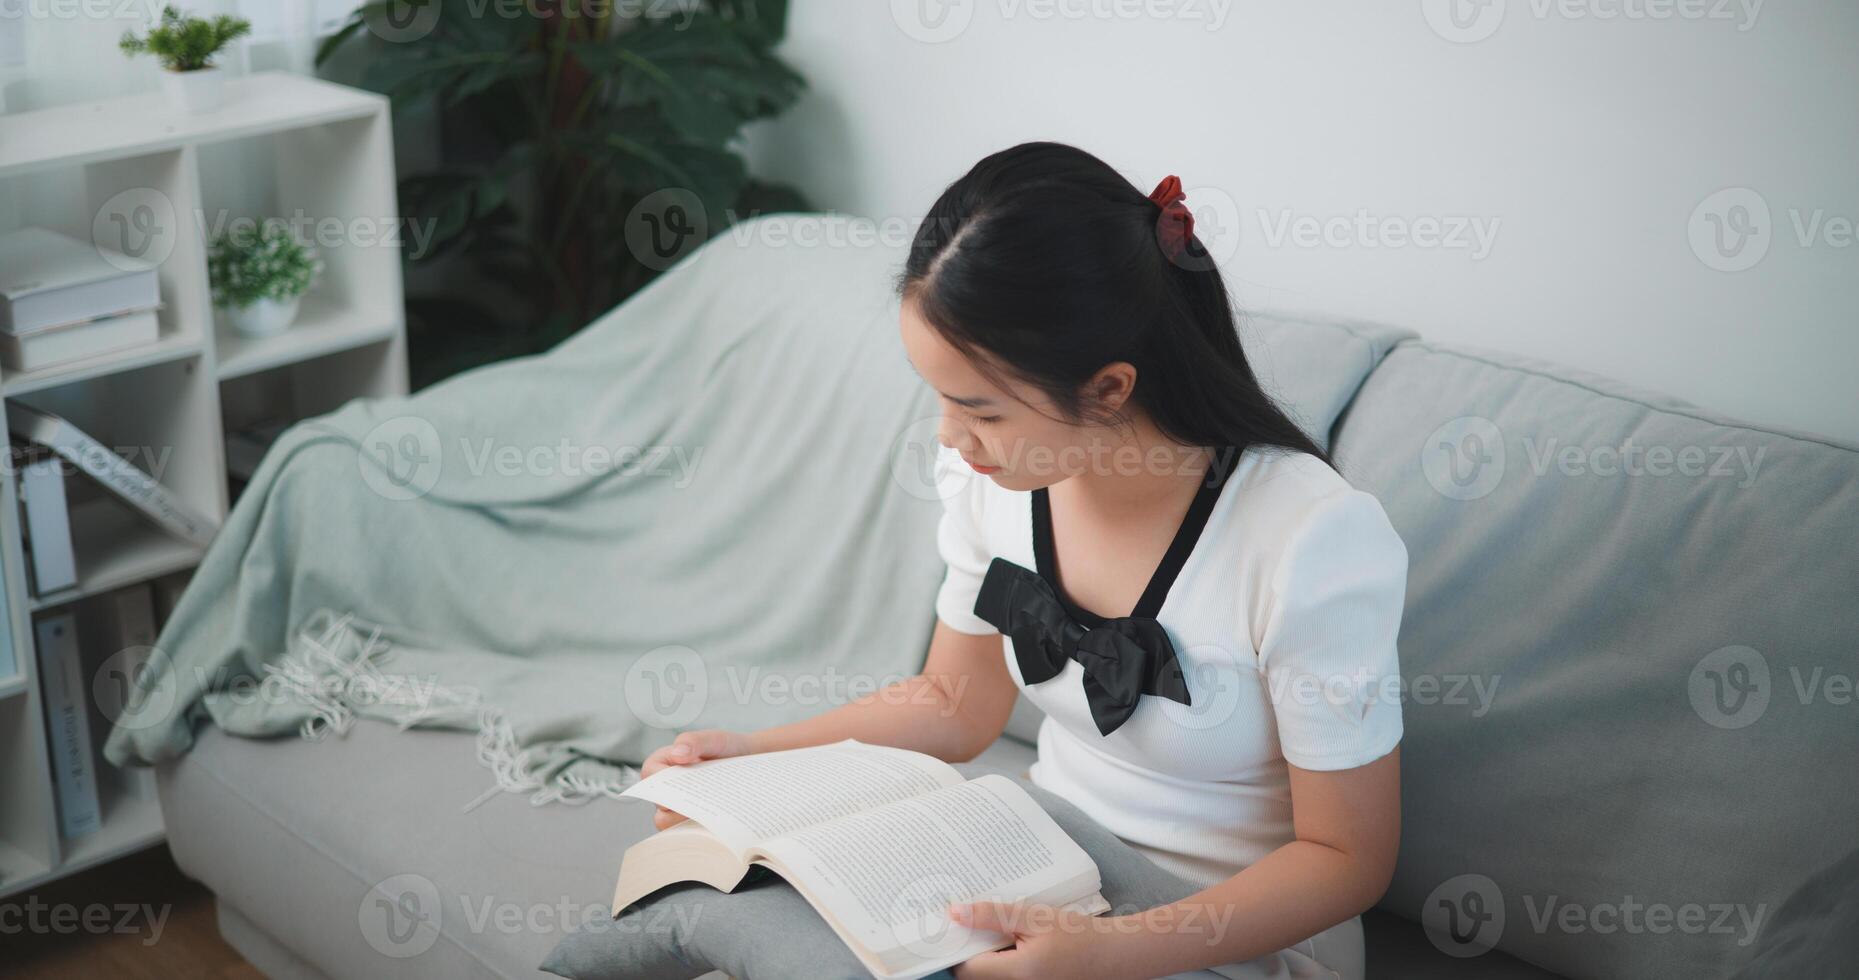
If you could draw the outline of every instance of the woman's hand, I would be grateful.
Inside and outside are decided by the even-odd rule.
[[[956,980],[995,980],[1001,978],[1077,977],[1104,980],[1134,975],[1121,968],[1112,954],[1117,937],[1112,918],[1096,917],[1039,904],[984,902],[950,907],[950,920],[975,929],[1003,933],[1014,940],[1014,947],[983,953],[953,968]]]
[[[750,735],[722,730],[710,729],[681,733],[674,742],[651,753],[641,766],[641,778],[647,777],[670,766],[684,765],[706,760],[753,754],[756,750]],[[684,816],[662,807],[657,807],[654,817],[655,826],[661,831],[684,820]]]

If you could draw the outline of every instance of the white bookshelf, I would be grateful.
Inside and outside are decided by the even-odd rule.
[[[0,411],[22,404],[63,415],[106,445],[169,452],[160,480],[198,510],[225,519],[233,493],[225,465],[225,435],[245,427],[318,415],[354,398],[406,393],[407,373],[399,248],[392,239],[339,233],[337,243],[318,242],[326,267],[292,327],[274,338],[250,339],[215,326],[205,263],[207,237],[223,219],[276,217],[386,222],[397,215],[388,101],[378,95],[295,75],[265,72],[229,82],[229,102],[219,111],[190,117],[173,111],[160,93],[0,116],[0,233],[35,224],[160,261],[160,335],[152,344],[24,373],[0,370]],[[117,771],[96,759],[103,829],[75,840],[60,837],[33,641],[36,617],[75,610],[80,623],[117,589],[185,581],[202,549],[170,536],[105,495],[72,502],[79,580],[74,587],[36,596],[29,589],[16,483],[0,479],[0,599],[16,665],[10,674],[0,659],[0,896],[20,892],[159,841],[164,832],[148,769]],[[114,650],[84,650],[86,680]],[[88,689],[86,705],[102,743],[99,707]]]

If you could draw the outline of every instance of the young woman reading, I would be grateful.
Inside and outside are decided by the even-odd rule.
[[[1050,910],[983,904],[951,908],[955,921],[1008,934],[1016,944],[958,966],[956,977],[1363,977],[1360,915],[1382,895],[1394,867],[1399,835],[1397,640],[1407,555],[1376,499],[1350,486],[1262,390],[1242,351],[1224,282],[1198,241],[1174,176],[1146,197],[1101,160],[1070,146],[1033,142],[990,155],[946,190],[921,225],[901,279],[902,340],[910,362],[940,397],[944,509],[937,542],[948,568],[935,603],[937,621],[922,674],[881,693],[802,722],[757,732],[689,731],[646,761],[643,772],[709,759],[858,739],[966,762],[1000,736],[1021,693],[1045,711],[1031,781],[1071,801],[1120,838],[1203,890],[1174,905],[1074,923]],[[660,809],[660,828],[682,818]]]

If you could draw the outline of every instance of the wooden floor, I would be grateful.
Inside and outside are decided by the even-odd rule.
[[[181,977],[215,980],[263,980],[262,975],[220,938],[211,895],[203,886],[186,878],[172,862],[166,845],[157,846],[56,882],[36,891],[0,899],[0,977],[57,980],[68,978],[159,980]]]

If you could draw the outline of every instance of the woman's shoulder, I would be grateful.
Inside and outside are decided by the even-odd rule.
[[[1294,554],[1314,552],[1360,561],[1378,552],[1405,565],[1405,548],[1376,496],[1355,487],[1331,465],[1309,453],[1277,449],[1247,450],[1232,477],[1240,483],[1226,513],[1234,539],[1246,542],[1255,559],[1278,565]]]

